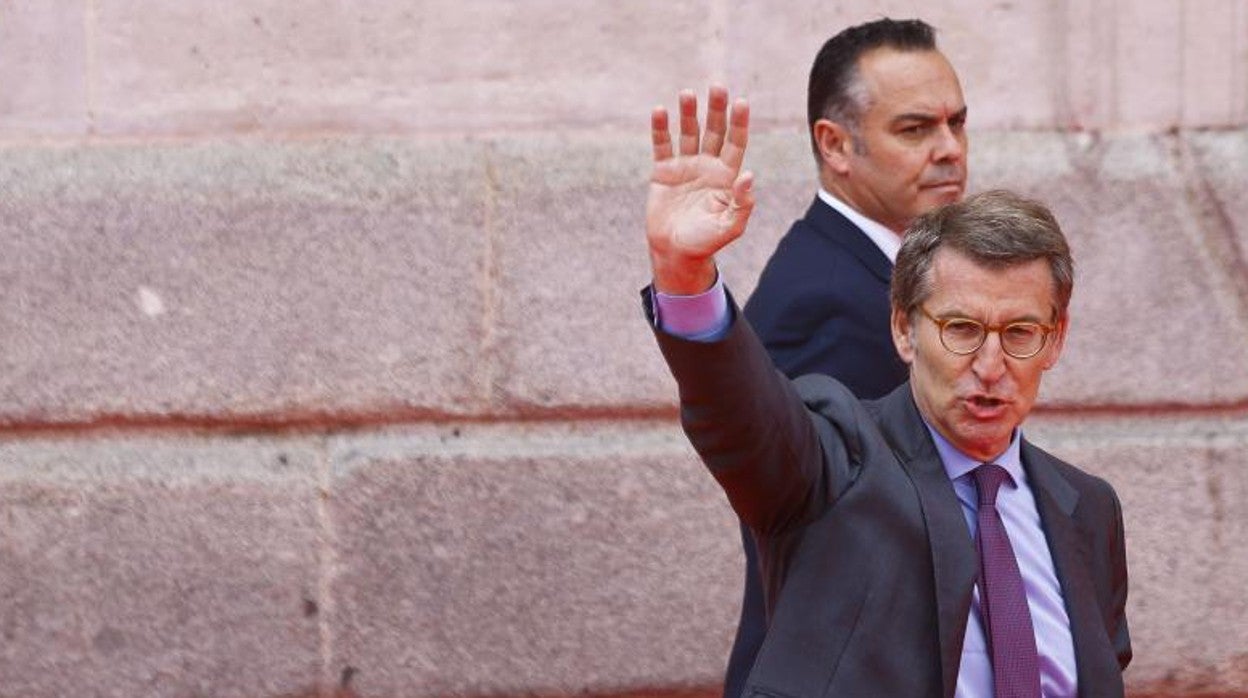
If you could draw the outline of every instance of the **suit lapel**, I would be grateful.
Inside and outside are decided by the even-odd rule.
[[[913,402],[908,382],[878,402],[880,411],[879,426],[916,487],[926,523],[932,561],[940,640],[943,695],[954,696],[974,583],[978,573],[977,553],[954,490],[929,434]]]
[[[852,254],[873,274],[886,284],[891,280],[892,263],[869,237],[848,219],[817,197],[806,213],[806,219],[822,234],[848,250]]]
[[[1071,627],[1080,696],[1113,695],[1111,689],[1117,682],[1106,683],[1107,678],[1118,674],[1117,660],[1106,638],[1094,587],[1088,572],[1088,534],[1074,515],[1079,504],[1079,493],[1059,473],[1048,455],[1023,440],[1022,459],[1030,480],[1043,527],[1056,570]]]

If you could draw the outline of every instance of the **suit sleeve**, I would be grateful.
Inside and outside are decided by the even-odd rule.
[[[750,527],[762,533],[777,533],[811,519],[830,501],[830,482],[840,482],[849,465],[844,448],[834,441],[821,448],[820,431],[790,382],[777,371],[747,322],[732,305],[732,324],[723,340],[709,343],[690,342],[656,330],[658,344],[678,385],[682,425],[696,451],[723,488],[738,516]]]

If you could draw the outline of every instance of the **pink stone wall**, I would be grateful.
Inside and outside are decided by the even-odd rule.
[[[641,230],[650,107],[715,79],[752,98],[756,126],[749,155],[761,201],[749,234],[722,261],[730,285],[744,298],[778,238],[814,194],[803,120],[806,71],[820,43],[841,27],[884,14],[927,18],[962,77],[971,111],[972,188],[1007,186],[1050,201],[1069,233],[1079,265],[1072,333],[1029,436],[1115,483],[1124,503],[1132,581],[1129,610],[1137,656],[1126,677],[1134,695],[1248,696],[1248,552],[1248,198],[1248,0],[1152,0],[788,3],[462,0],[244,3],[0,0],[0,599],[0,696],[419,696],[507,694],[708,695],[720,679],[739,603],[741,564],[734,517],[674,426],[674,390],[637,308],[636,291],[648,279]]]
[[[609,2],[605,0],[518,3],[505,0],[340,3],[336,2],[169,3],[52,0],[44,3],[5,2],[0,8],[0,137],[11,140],[52,137],[145,139],[173,135],[198,137],[372,134],[438,136],[490,133],[631,130],[654,102],[680,87],[718,79],[753,97],[760,122],[774,128],[793,128],[802,121],[806,70],[818,45],[839,28],[880,15],[921,15],[940,29],[942,43],[963,77],[976,128],[1160,132],[1173,128],[1236,128],[1248,118],[1248,8],[1243,0],[1092,0],[1075,4],[981,0],[959,3],[764,3],[735,0]]]

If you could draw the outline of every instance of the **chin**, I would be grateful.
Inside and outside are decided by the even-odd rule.
[[[938,188],[929,191],[929,198],[935,206],[941,206],[957,202],[961,200],[965,191],[961,188],[954,189]]]
[[[1013,432],[1013,428],[1005,429],[998,427],[986,427],[980,424],[980,428],[970,427],[965,429],[960,436],[965,447],[964,451],[967,455],[980,460],[985,460],[997,457],[1008,448]]]

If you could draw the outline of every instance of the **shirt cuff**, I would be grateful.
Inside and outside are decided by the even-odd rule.
[[[694,295],[671,295],[654,290],[654,305],[657,327],[664,332],[687,340],[703,342],[713,342],[722,338],[729,328],[731,318],[722,277],[717,276],[715,284],[707,291]]]

